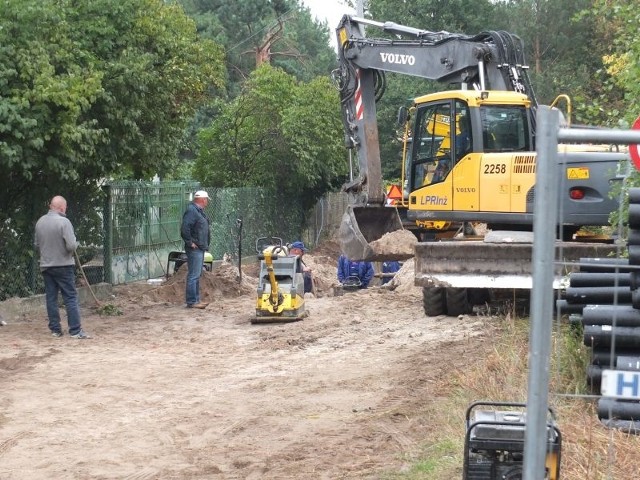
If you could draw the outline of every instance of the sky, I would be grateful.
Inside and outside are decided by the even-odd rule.
[[[335,29],[343,15],[348,14],[355,14],[354,10],[344,4],[342,0],[301,0],[302,3],[309,8],[313,16],[317,17],[321,21],[326,20],[330,31],[330,37],[332,45],[336,45],[335,33]]]
[[[319,20],[327,20],[328,24],[331,29],[335,29],[339,21],[344,14],[353,14],[354,10],[344,4],[343,0],[302,0],[301,4],[304,3]]]

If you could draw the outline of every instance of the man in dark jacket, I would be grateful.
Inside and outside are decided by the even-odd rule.
[[[384,261],[382,264],[382,274],[394,274],[400,270],[401,266],[398,261]],[[389,275],[389,276],[384,275],[381,282],[383,285],[389,282],[394,276]]]
[[[187,266],[188,270],[186,282],[186,303],[188,308],[205,309],[209,304],[201,302],[200,297],[200,279],[202,272],[205,251],[209,250],[210,240],[210,222],[204,211],[209,199],[207,192],[200,190],[195,193],[192,201],[188,206],[183,216],[181,228],[181,236],[184,241],[184,246],[187,258]]]
[[[374,275],[374,270],[371,262],[361,261],[353,261],[348,259],[345,255],[341,255],[338,260],[338,270],[337,275],[340,283],[344,284],[353,279],[357,279],[359,282],[359,288],[367,288]]]

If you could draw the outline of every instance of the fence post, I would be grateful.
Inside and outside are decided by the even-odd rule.
[[[112,219],[112,201],[111,186],[107,184],[103,188],[105,195],[103,214],[103,227],[104,231],[103,254],[103,263],[104,281],[109,284],[113,284],[112,263],[113,230]]]
[[[552,334],[553,304],[553,291],[555,228],[557,221],[556,205],[558,204],[557,179],[558,172],[557,147],[558,113],[547,106],[539,106],[537,113],[537,151],[533,226],[534,238],[532,257],[533,285],[531,296],[531,307],[528,368],[527,419],[525,433],[523,480],[535,480],[541,478],[541,474],[544,470],[548,435],[547,430],[550,349]]]

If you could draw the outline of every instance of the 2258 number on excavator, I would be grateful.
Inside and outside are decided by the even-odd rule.
[[[505,174],[507,169],[506,164],[502,163],[498,163],[500,164],[486,164],[484,167],[484,172],[482,172],[486,175],[491,174]]]

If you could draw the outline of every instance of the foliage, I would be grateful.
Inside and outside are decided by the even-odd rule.
[[[198,25],[198,30],[201,37],[211,39],[225,47],[225,60],[229,79],[227,93],[232,99],[239,94],[243,84],[253,71],[264,61],[282,69],[299,80],[308,81],[319,75],[328,75],[336,62],[335,52],[330,48],[327,28],[313,19],[308,8],[293,0],[254,0],[239,2],[230,2],[222,0],[181,0],[186,12],[192,16]]]
[[[637,26],[640,19],[640,13],[635,2],[627,0],[595,0],[592,9],[585,13],[600,19],[598,26],[598,34],[607,48],[602,59],[610,79],[604,86],[608,91],[621,93],[621,101],[617,105],[619,109],[610,112],[612,126],[627,128],[640,113],[637,107],[640,100],[640,86],[638,80],[640,73],[640,46],[637,41]],[[598,102],[600,109],[607,109],[605,102]]]
[[[319,78],[308,83],[300,83],[282,70],[265,64],[252,73],[241,94],[222,111],[209,128],[204,129],[200,136],[201,149],[196,164],[196,174],[202,183],[216,187],[261,186],[281,191],[307,208],[311,207],[322,194],[338,185],[346,172],[340,140],[342,136],[337,97],[327,78]]]
[[[176,154],[184,128],[196,108],[209,94],[209,87],[223,85],[222,51],[212,42],[198,40],[193,22],[175,5],[155,0],[5,0],[0,11],[0,165],[4,173],[0,181],[0,200],[4,207],[0,217],[0,237],[31,239],[34,220],[47,209],[47,199],[61,193],[71,204],[83,207],[83,222],[100,221],[90,199],[99,200],[99,181],[110,176],[142,178],[171,171],[176,163]]]
[[[328,76],[336,63],[336,56],[329,43],[327,26],[314,20],[309,9],[292,0],[278,1],[252,0],[239,3],[216,0],[180,0],[186,11],[196,22],[200,38],[212,39],[224,47],[227,84],[226,90],[216,92],[216,98],[211,103],[202,104],[188,129],[182,146],[181,157],[188,161],[172,174],[172,178],[189,178],[192,173],[192,161],[198,153],[197,137],[200,130],[212,122],[229,99],[239,95],[251,72],[262,63],[268,63],[283,70],[298,80],[307,82],[318,76]]]
[[[101,316],[120,316],[124,314],[121,309],[113,304],[107,303],[108,304],[103,304],[97,308],[96,312]]]
[[[11,171],[14,180],[99,178],[125,169],[138,178],[167,170],[175,161],[176,141],[180,139],[185,123],[212,84],[221,84],[221,53],[212,42],[198,42],[193,23],[176,7],[157,0],[113,1],[36,1],[10,0],[2,9],[0,76],[6,96],[2,98],[2,124],[6,125],[2,138],[2,164]]]
[[[591,0],[509,0],[503,4],[505,18],[508,19],[508,29],[522,37],[524,41],[526,57],[531,68],[530,75],[536,87],[536,93],[540,103],[550,104],[559,93],[568,94],[573,97],[591,89],[596,85],[591,85],[593,72],[602,65],[598,53],[602,48],[599,42],[595,41],[594,18],[576,15],[591,4]]]
[[[640,13],[635,3],[628,0],[596,0],[591,9],[583,13],[600,19],[598,26],[598,34],[608,49],[602,57],[604,68],[598,73],[604,80],[601,87],[604,94],[590,99],[588,120],[596,118],[603,119],[603,124],[616,128],[629,128],[632,123],[640,114],[640,88],[638,80],[640,73],[640,46],[637,41],[637,25],[640,20]],[[630,188],[640,186],[640,174],[633,168],[632,173],[622,187],[624,200],[620,212],[612,212],[611,219],[613,225],[624,231],[626,229],[620,224],[625,224],[628,217],[628,201],[624,191]],[[620,192],[616,187],[615,194],[619,196]]]

